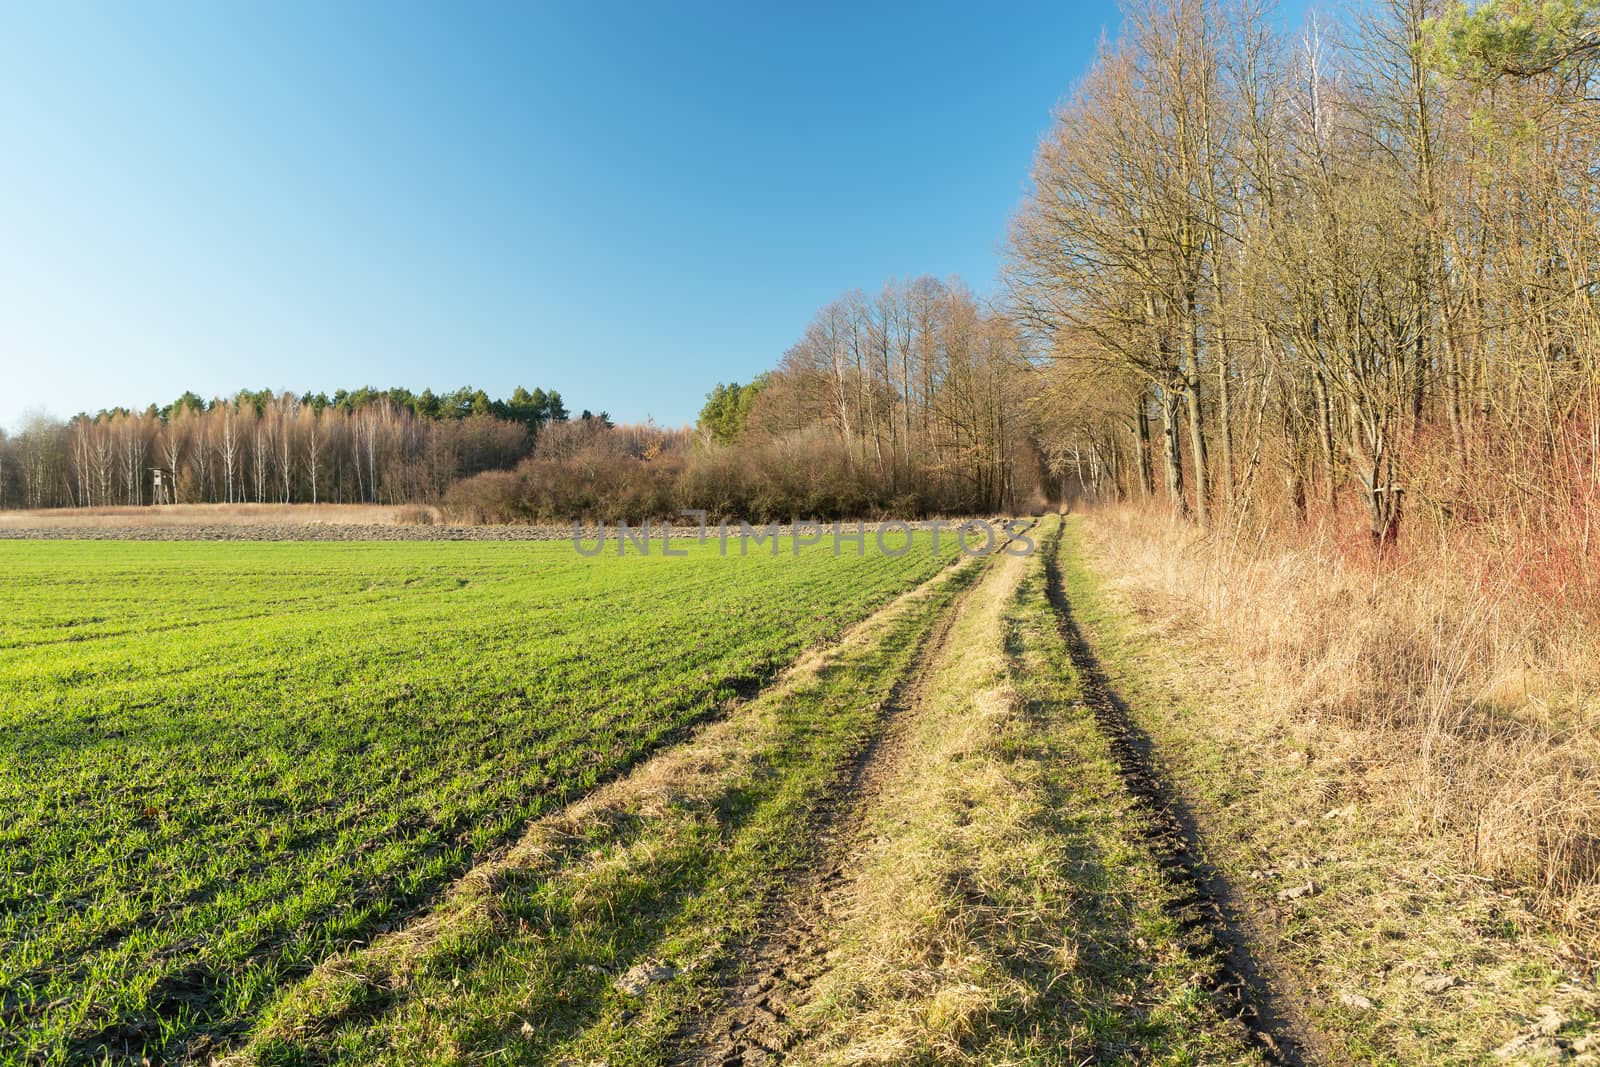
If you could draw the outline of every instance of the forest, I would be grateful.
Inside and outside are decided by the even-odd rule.
[[[1038,395],[1051,418],[1088,457],[1093,484],[1121,495],[1159,494],[1203,525],[1222,515],[1263,507],[1303,521],[1309,512],[1358,505],[1374,543],[1393,543],[1406,527],[1483,526],[1523,541],[1576,538],[1594,513],[1597,322],[1596,6],[1589,0],[1534,6],[1498,2],[1441,13],[1426,0],[1389,0],[1343,25],[1312,22],[1301,37],[1278,36],[1259,6],[1134,6],[1126,28],[1061,108],[1036,157],[1033,193],[1013,223],[1010,277],[1016,315],[1051,343],[1050,385]]]
[[[35,414],[11,437],[0,437],[0,505],[23,508],[133,506],[169,503],[401,503],[439,498],[459,477],[513,465],[526,454],[539,427],[571,418],[559,392],[518,387],[505,399],[491,399],[483,390],[464,387],[442,395],[396,388],[341,390],[328,394],[244,390],[231,397],[206,400],[190,391],[168,405],[84,413],[64,422]],[[165,484],[157,485],[155,471],[165,472]],[[584,411],[581,419],[607,419]]]
[[[671,517],[681,508],[703,508],[718,517],[841,518],[997,511],[1041,499],[1040,473],[1023,418],[1024,344],[1007,315],[985,306],[961,284],[924,278],[886,285],[875,298],[852,292],[821,310],[774,370],[745,385],[715,386],[694,428],[615,424],[605,412],[570,415],[559,392],[518,389],[504,401],[467,387],[440,396],[397,389],[298,395],[263,391],[204,401],[191,393],[168,406],[80,415],[63,423],[38,416],[0,445],[0,500],[11,507],[82,507],[190,502],[433,503],[459,522],[514,522]],[[153,469],[171,472],[175,492],[163,501],[153,485]]]

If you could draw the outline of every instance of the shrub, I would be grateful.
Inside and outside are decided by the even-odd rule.
[[[507,523],[528,520],[523,507],[519,476],[509,471],[484,472],[454,484],[447,493],[444,504],[445,514],[454,521],[470,523]]]

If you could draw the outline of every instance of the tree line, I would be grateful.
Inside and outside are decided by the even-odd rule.
[[[107,410],[61,422],[36,417],[0,446],[0,502],[21,507],[144,505],[167,502],[276,503],[436,503],[464,521],[637,520],[701,508],[717,518],[844,518],[1011,511],[1034,507],[1048,494],[1039,425],[1027,416],[1035,369],[1024,338],[1005,308],[987,305],[959,282],[923,277],[888,283],[872,296],[853,290],[822,308],[774,369],[745,384],[717,384],[692,429],[615,425],[604,412],[571,418],[559,393],[519,388],[503,401],[467,387],[444,395],[367,388],[324,395],[243,391],[208,403],[191,392],[164,406]]]
[[[455,481],[485,470],[509,468],[530,452],[533,439],[548,425],[565,423],[571,417],[559,392],[518,387],[508,398],[496,399],[469,387],[441,395],[398,389],[339,390],[333,394],[249,391],[207,401],[190,391],[168,405],[135,410],[115,408],[60,421],[34,415],[11,437],[0,436],[0,504],[15,507],[145,505],[160,502],[213,503],[396,503],[440,498]],[[606,420],[584,411],[582,419]]]
[[[1302,518],[1358,500],[1372,541],[1392,544],[1406,519],[1503,524],[1540,537],[1594,513],[1600,409],[1595,374],[1600,342],[1600,94],[1595,93],[1599,6],[1591,0],[1492,0],[1473,9],[1426,0],[1380,0],[1342,22],[1281,34],[1266,3],[1134,0],[1121,35],[1103,46],[1091,70],[1057,113],[1035,156],[1032,192],[1012,224],[1007,275],[1017,321],[1050,357],[1035,403],[1055,428],[1054,451],[1094,492],[1161,497],[1203,524],[1256,506]]]

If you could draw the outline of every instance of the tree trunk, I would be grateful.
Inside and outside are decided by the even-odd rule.
[[[1169,386],[1162,390],[1161,400],[1165,457],[1165,484],[1169,498],[1184,518],[1190,517],[1191,511],[1184,491],[1179,430],[1179,395]]]
[[[1138,495],[1141,499],[1149,499],[1154,490],[1151,449],[1151,432],[1148,408],[1148,397],[1142,389],[1137,400],[1135,441],[1136,445],[1137,475],[1139,480]]]

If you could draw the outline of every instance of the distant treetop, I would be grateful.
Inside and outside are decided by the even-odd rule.
[[[1474,7],[1458,2],[1429,24],[1428,52],[1436,67],[1480,82],[1500,77],[1533,77],[1600,57],[1600,0],[1488,0]]]
[[[751,409],[756,399],[768,383],[769,375],[763,373],[747,384],[731,383],[718,383],[707,396],[707,401],[700,413],[698,423],[700,429],[711,434],[714,439],[722,443],[730,443],[737,439],[746,427]]]
[[[167,422],[185,410],[203,412],[228,403],[239,409],[249,406],[259,415],[286,397],[319,413],[329,407],[350,413],[377,404],[387,404],[428,420],[459,419],[474,415],[489,416],[519,422],[533,430],[548,422],[565,422],[571,417],[559,392],[537,387],[530,391],[519,384],[508,399],[491,398],[485,391],[468,385],[440,395],[425,387],[419,394],[402,387],[380,389],[368,385],[354,390],[340,389],[330,394],[316,392],[275,394],[271,389],[252,390],[244,389],[230,397],[207,401],[191,390],[165,406],[150,405],[147,412]],[[118,407],[78,416],[94,420],[130,413],[130,409]]]

